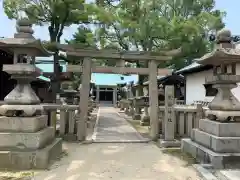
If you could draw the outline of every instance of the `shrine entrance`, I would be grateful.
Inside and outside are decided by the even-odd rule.
[[[109,102],[114,103],[113,100],[113,95],[114,97],[113,92],[114,94],[113,90],[114,92],[113,88],[100,88],[99,93],[99,102],[105,101],[103,102]]]
[[[124,74],[128,74],[149,75],[149,88],[150,126],[150,137],[154,140],[158,139],[158,128],[159,124],[158,115],[158,97],[157,76],[159,75],[163,76],[168,75],[172,73],[172,69],[157,69],[159,63],[171,60],[173,55],[178,54],[180,50],[175,50],[155,53],[157,52],[123,52],[107,50],[85,49],[79,48],[68,45],[59,44],[58,47],[60,50],[65,51],[68,57],[75,57],[83,58],[82,66],[80,65],[67,65],[67,71],[69,72],[82,73],[81,80],[80,103],[80,117],[81,121],[85,121],[87,117],[88,107],[88,101],[90,89],[91,73],[101,73]],[[110,61],[115,61],[116,63],[114,67],[96,66],[92,63],[92,59],[106,59]],[[140,61],[142,62],[147,61],[149,66],[145,68],[137,68],[125,67],[125,61],[133,62]],[[78,136],[80,140],[82,137],[82,133],[87,133],[78,131]],[[81,123],[78,128],[79,129],[86,131],[86,128],[80,127]]]

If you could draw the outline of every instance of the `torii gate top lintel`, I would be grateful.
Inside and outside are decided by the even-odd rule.
[[[180,53],[182,49],[177,49],[169,51],[152,52],[136,51],[126,51],[106,50],[108,49],[101,50],[90,48],[82,48],[70,45],[62,44],[58,44],[57,47],[61,50],[66,52],[67,56],[86,57],[99,59],[103,58],[108,59],[120,59],[132,61],[141,60],[152,60],[163,61],[167,61],[172,59],[172,56],[174,56]]]

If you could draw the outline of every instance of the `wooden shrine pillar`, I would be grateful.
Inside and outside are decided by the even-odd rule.
[[[80,108],[78,128],[77,132],[77,136],[79,141],[82,141],[86,139],[87,127],[88,110],[89,98],[90,87],[91,75],[91,70],[92,60],[89,58],[85,57],[83,61],[82,75],[81,80],[82,84],[80,94],[80,102],[79,106]]]
[[[157,78],[158,72],[157,65],[158,65],[156,61],[154,60],[150,60],[149,63],[148,67],[149,69],[149,98],[150,116],[150,136],[152,140],[157,140],[158,138],[159,125],[158,114],[158,107],[159,109],[158,102],[158,95]]]

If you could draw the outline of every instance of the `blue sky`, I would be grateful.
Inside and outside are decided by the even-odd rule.
[[[240,0],[230,0],[232,1],[224,0],[216,0],[216,8],[227,12],[227,15],[224,20],[226,24],[226,28],[230,29],[234,35],[240,35],[240,25],[239,20],[237,20],[240,4]],[[0,31],[0,37],[12,37],[15,31],[15,23],[13,20],[9,20],[5,15],[3,11],[2,5],[0,5],[0,24],[1,22]],[[49,39],[47,27],[34,27],[35,33],[35,37],[43,40],[47,40]],[[62,40],[71,38],[73,33],[76,31],[77,26],[73,26],[65,29]]]

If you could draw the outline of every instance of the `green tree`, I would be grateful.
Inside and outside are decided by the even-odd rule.
[[[27,16],[34,24],[42,26],[47,25],[48,27],[50,39],[51,42],[60,42],[63,32],[64,28],[72,25],[73,24],[77,24],[85,22],[88,22],[88,15],[84,7],[85,0],[16,0],[18,1],[12,0],[4,0],[3,3],[4,10],[7,16],[11,19],[17,19],[22,17],[20,16]]]
[[[80,47],[85,48],[90,48],[88,47],[96,48],[96,43],[93,32],[92,31],[88,26],[84,25],[80,25],[75,33],[73,34],[72,39],[68,40],[65,40],[66,43],[71,45]],[[68,59],[69,63],[74,65],[77,64],[81,63],[81,61],[80,61],[78,56],[76,60],[76,58],[72,58]]]
[[[84,25],[80,25],[77,30],[73,35],[72,39],[68,40],[65,40],[66,43],[75,46],[85,48],[90,48],[97,49],[98,47],[97,43],[98,43],[96,38],[94,34],[94,30],[89,27],[90,26]],[[115,64],[110,64],[114,61],[109,61],[105,59],[93,59],[93,63],[94,63],[99,66],[103,66],[108,65],[112,66]],[[80,64],[81,62],[82,61],[78,59],[80,58],[70,58],[68,60],[70,64]],[[108,44],[108,46],[103,47],[106,49],[118,49],[117,47],[112,44]]]
[[[54,57],[54,66],[53,89],[55,98],[57,92],[60,87],[59,82],[59,68],[58,55],[58,51],[55,47],[55,43],[60,43],[61,38],[65,27],[71,26],[73,24],[80,24],[88,21],[88,14],[86,9],[87,5],[84,0],[4,0],[3,3],[4,10],[7,16],[11,19],[17,19],[23,16],[27,16],[34,24],[42,26],[47,24],[50,38],[50,42],[47,47],[51,50],[55,52]]]
[[[96,9],[96,21],[100,22],[96,33],[99,41],[102,47],[109,46],[109,44],[117,45],[119,49],[126,50],[135,50],[154,51],[175,49],[181,47],[182,51],[181,55],[174,58],[172,61],[162,65],[163,66],[168,66],[170,65],[176,69],[178,69],[190,63],[193,59],[202,55],[207,52],[210,46],[208,41],[205,37],[206,34],[215,32],[225,26],[221,18],[226,14],[218,10],[214,10],[215,1],[213,0],[161,0],[99,0]],[[137,66],[146,66],[146,64],[141,64],[137,62]]]
[[[80,25],[77,30],[73,35],[72,39],[68,40],[65,40],[66,43],[75,46],[76,44],[76,46],[84,48],[88,48],[91,47],[96,48],[96,42],[94,39],[94,37],[92,31],[88,26]],[[76,89],[78,88],[80,83],[81,83],[81,75],[78,73],[73,73],[73,81],[72,79],[73,84],[73,88]],[[79,57],[75,58],[72,57],[67,59],[68,63],[71,64],[75,65],[77,64],[81,64],[83,59],[79,59]]]

